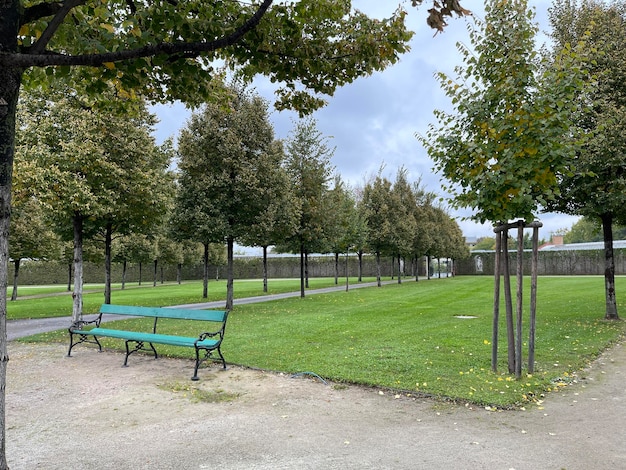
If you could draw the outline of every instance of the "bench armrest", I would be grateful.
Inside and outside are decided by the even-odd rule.
[[[220,339],[222,336],[222,330],[215,332],[205,332],[200,334],[198,340],[196,341],[202,341],[208,338],[211,338],[216,336],[220,336]]]
[[[97,319],[89,321],[81,320],[73,322],[69,328],[71,330],[81,330],[87,325],[92,324],[96,324],[97,327],[98,325],[98,319]]]

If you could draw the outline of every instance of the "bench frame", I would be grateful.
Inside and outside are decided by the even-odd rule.
[[[70,357],[73,348],[77,345],[83,343],[91,343],[97,345],[101,353],[103,347],[97,337],[107,337],[125,340],[126,352],[123,366],[128,367],[128,358],[132,353],[143,350],[151,351],[157,360],[158,354],[153,344],[163,344],[186,347],[193,347],[195,351],[195,363],[194,374],[191,379],[198,380],[198,369],[201,363],[209,359],[223,362],[223,369],[226,369],[226,363],[221,350],[221,344],[224,337],[226,322],[229,311],[180,309],[176,308],[158,308],[103,304],[97,318],[91,321],[82,320],[75,322],[69,327],[70,343],[68,353]],[[216,331],[204,331],[196,337],[186,337],[157,333],[157,325],[160,318],[166,319],[191,320],[210,322],[216,325],[220,324]],[[140,317],[155,318],[151,332],[132,331],[117,329],[101,328],[102,317],[109,314],[130,317]],[[212,357],[213,352],[217,352],[219,359]],[[130,347],[131,342],[135,347]]]

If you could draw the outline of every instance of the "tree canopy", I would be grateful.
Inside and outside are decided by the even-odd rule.
[[[457,112],[435,111],[439,126],[430,125],[426,136],[419,136],[439,171],[451,183],[446,187],[452,195],[454,206],[474,209],[473,219],[498,223],[518,218],[532,221],[540,208],[557,195],[557,170],[565,165],[572,151],[569,140],[563,137],[571,132],[573,115],[577,111],[572,99],[580,84],[580,63],[570,59],[565,50],[554,68],[541,67],[534,43],[537,26],[533,21],[535,12],[529,10],[526,0],[506,2],[491,1],[487,3],[485,21],[470,33],[472,48],[458,44],[465,66],[456,68],[457,77],[451,78],[445,74],[439,74],[441,85]]]

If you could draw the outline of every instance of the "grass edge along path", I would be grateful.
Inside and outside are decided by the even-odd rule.
[[[226,280],[211,280],[208,285],[208,298],[202,298],[202,281],[186,281],[180,284],[176,283],[157,284],[145,283],[140,286],[135,284],[129,285],[123,290],[117,285],[113,285],[112,304],[159,307],[218,301],[226,301]],[[40,288],[29,286],[29,295],[20,297],[15,301],[7,302],[8,320],[59,317],[70,316],[72,311],[72,292],[68,292],[64,286],[51,287],[46,285]],[[234,280],[234,293],[235,299],[300,291],[300,279],[269,279],[267,294],[263,292],[263,281],[259,279]],[[83,303],[83,314],[97,313],[104,300],[104,285],[93,284],[84,286]],[[334,278],[310,278],[308,290],[335,286]],[[349,282],[352,287],[374,281],[376,278],[365,278],[359,283],[356,278],[350,278]],[[338,281],[338,286],[345,286],[345,278]]]
[[[518,408],[533,403],[539,407],[546,393],[557,391],[579,378],[580,371],[609,346],[623,338],[625,322],[604,322],[603,277],[541,277],[539,281],[535,375],[525,374],[520,381],[507,372],[504,323],[500,325],[499,373],[490,371],[493,294],[493,279],[465,276],[446,280],[411,282],[306,297],[236,306],[230,316],[223,348],[227,362],[254,368],[291,373],[310,372],[331,381],[378,387],[405,393],[474,403],[495,408]],[[163,347],[159,349],[161,355],[189,358],[189,351]],[[66,332],[38,335],[38,341],[68,341]],[[180,323],[170,325],[173,333],[190,334],[189,326]],[[121,350],[124,343],[105,340],[106,347]],[[626,280],[618,279],[618,293],[626,287]],[[138,320],[130,320],[130,327],[139,327]]]

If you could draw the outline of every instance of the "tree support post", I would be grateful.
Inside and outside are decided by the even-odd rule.
[[[536,306],[538,263],[538,231],[543,223],[536,221],[528,224],[522,220],[509,224],[503,224],[494,228],[496,235],[496,253],[494,271],[494,320],[492,338],[492,371],[497,372],[498,327],[500,304],[500,275],[504,275],[504,292],[506,311],[509,373],[515,373],[517,379],[521,379],[522,365],[522,350],[523,342],[522,337],[523,315],[523,241],[525,228],[533,228],[532,243],[530,312],[528,352],[528,372],[533,374],[534,370],[536,320]],[[517,259],[516,270],[517,284],[516,321],[513,320],[513,315],[508,246],[508,230],[517,227]]]

